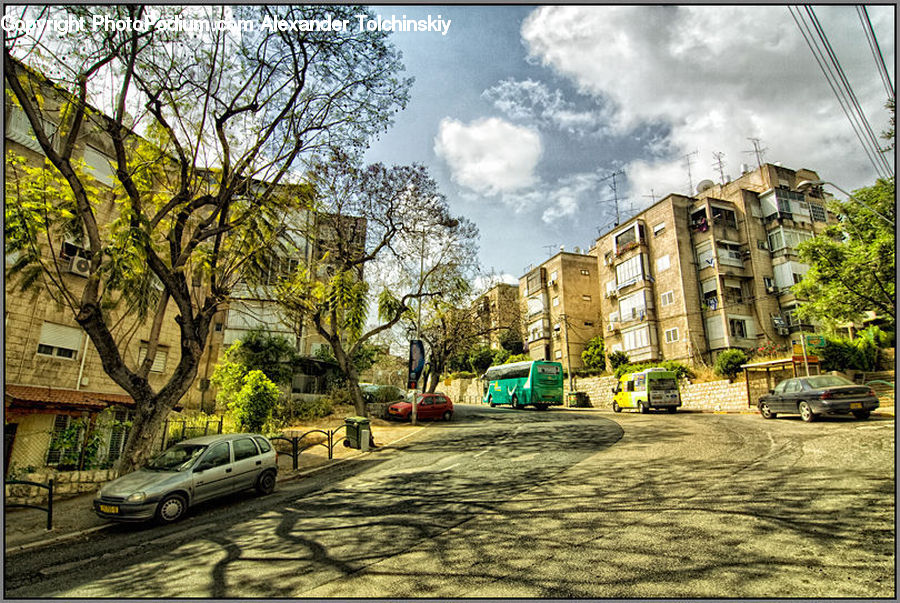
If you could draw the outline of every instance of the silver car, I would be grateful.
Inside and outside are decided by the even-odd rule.
[[[271,493],[275,488],[277,472],[276,453],[271,443],[262,435],[241,433],[212,435],[185,440],[169,448],[140,469],[112,481],[99,489],[93,503],[95,513],[101,517],[119,521],[141,521],[155,518],[162,523],[171,523],[182,517],[189,507],[201,502],[254,487],[261,494]]]

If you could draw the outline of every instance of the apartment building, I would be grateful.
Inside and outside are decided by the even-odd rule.
[[[481,332],[486,333],[485,340],[493,350],[501,348],[500,339],[504,332],[513,328],[517,333],[522,333],[519,291],[519,285],[504,283],[497,283],[473,301],[472,307],[476,313],[477,328]]]
[[[581,356],[588,341],[601,333],[600,294],[597,258],[592,254],[574,253],[561,251],[537,267],[531,269],[520,279],[519,290],[527,349],[532,359],[560,361],[564,367],[580,368],[584,365]]]
[[[631,361],[679,360],[692,362],[700,358],[708,362],[728,347],[751,349],[768,340],[780,345],[790,344],[793,333],[814,328],[800,323],[794,313],[798,302],[789,290],[809,268],[798,259],[796,245],[822,231],[834,218],[825,208],[826,194],[819,188],[799,185],[820,178],[811,170],[793,170],[769,163],[733,181],[719,185],[703,180],[695,197],[672,194],[598,238],[591,252],[598,258],[606,350],[625,352]]]

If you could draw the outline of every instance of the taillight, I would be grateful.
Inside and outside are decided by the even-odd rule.
[[[874,390],[870,388],[868,391],[867,395],[871,397],[877,397],[875,392]]]
[[[826,391],[820,395],[820,399],[824,400],[826,399],[830,399],[834,397],[834,392],[830,391]]]

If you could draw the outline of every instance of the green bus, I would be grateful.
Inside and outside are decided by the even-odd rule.
[[[490,367],[482,377],[484,388],[483,402],[488,404],[492,407],[500,405],[509,405],[515,408],[531,405],[542,411],[551,406],[561,406],[563,402],[563,377],[561,364],[557,362],[541,361],[525,361]]]

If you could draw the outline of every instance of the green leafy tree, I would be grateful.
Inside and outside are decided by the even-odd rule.
[[[582,359],[585,367],[592,369],[606,369],[605,344],[603,337],[599,335],[589,340],[582,354]]]
[[[316,220],[304,232],[305,239],[316,242],[315,258],[312,267],[301,267],[278,287],[278,301],[295,324],[309,324],[330,346],[338,366],[345,378],[357,413],[365,417],[367,411],[359,384],[359,372],[352,362],[358,350],[372,338],[391,329],[405,316],[412,316],[412,301],[438,297],[461,286],[456,264],[472,253],[477,230],[467,220],[450,218],[446,200],[424,167],[417,165],[387,167],[377,164],[361,168],[347,155],[335,152],[328,161],[318,161],[307,176],[315,188],[317,204]],[[377,317],[369,324],[370,300],[377,309]],[[362,280],[364,270],[369,272],[368,280]]]
[[[829,208],[840,217],[840,224],[829,226],[824,233],[798,245],[797,250],[802,261],[811,266],[799,284],[793,286],[792,290],[802,302],[798,308],[798,316],[833,326],[840,323],[858,320],[869,310],[887,319],[891,325],[895,324],[895,238],[893,225],[852,199],[844,202],[834,202]],[[875,185],[855,191],[854,196],[868,206],[891,220],[895,220],[895,181],[879,179]]]
[[[511,355],[509,351],[504,348],[500,348],[494,352],[492,360],[492,365],[497,365],[504,364],[508,359]]]
[[[624,352],[620,351],[613,351],[608,356],[608,361],[611,369],[615,371],[622,365],[628,364],[629,360],[627,356]]]
[[[255,370],[262,371],[270,381],[278,385],[289,386],[293,376],[293,365],[299,356],[289,340],[282,336],[269,333],[261,329],[253,329],[226,349],[221,360],[215,367],[209,382],[218,389],[216,397],[219,404],[225,406],[238,395],[244,386],[244,380],[249,373]]]
[[[411,81],[401,77],[400,56],[381,31],[291,32],[258,28],[236,36],[214,30],[201,36],[160,27],[160,20],[178,17],[215,23],[227,16],[259,22],[266,16],[290,21],[331,18],[352,20],[369,9],[337,5],[153,7],[132,4],[112,6],[60,6],[17,8],[14,17],[43,17],[51,21],[98,15],[121,21],[151,19],[149,28],[124,32],[89,28],[77,36],[62,35],[47,27],[4,38],[4,68],[7,96],[29,123],[48,165],[40,174],[30,174],[19,164],[7,165],[5,241],[7,257],[16,258],[7,276],[21,275],[23,286],[39,286],[70,311],[98,351],[105,372],[136,401],[134,422],[120,462],[123,471],[144,464],[164,419],[193,383],[208,339],[210,323],[248,270],[273,253],[309,197],[305,188],[290,183],[292,171],[316,150],[338,146],[359,154],[372,136],[383,130],[407,100]],[[151,385],[149,377],[163,323],[176,317],[181,335],[179,361],[164,385]],[[113,158],[114,184],[102,189],[78,163],[85,138]],[[64,275],[55,259],[64,232],[73,234],[89,260],[86,280]],[[146,360],[138,365],[128,363],[124,319],[149,327]],[[59,183],[61,195],[46,195],[37,177]]]
[[[241,388],[232,401],[228,404],[228,408],[242,429],[252,432],[260,432],[270,417],[279,399],[281,392],[277,386],[260,370],[252,370],[243,377]]]
[[[716,374],[726,377],[732,381],[742,370],[741,365],[748,363],[748,356],[744,350],[737,348],[732,348],[723,351],[717,357],[713,369]]]
[[[528,361],[532,359],[528,353],[519,353],[521,354],[512,355],[507,358],[504,364],[508,364],[518,362]]]
[[[517,327],[514,327],[503,330],[499,336],[499,342],[502,348],[506,350],[512,355],[521,354],[524,350],[524,345],[521,333]]]

